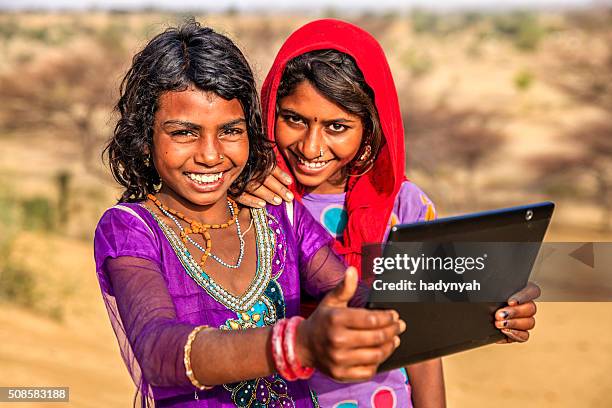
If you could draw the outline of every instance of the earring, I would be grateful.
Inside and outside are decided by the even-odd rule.
[[[368,143],[364,148],[364,152],[360,155],[358,159],[354,160],[351,164],[349,171],[348,177],[358,177],[362,176],[370,171],[374,166],[374,161],[370,158],[372,150],[371,146]]]
[[[149,154],[145,157],[144,162],[145,167],[150,167],[150,161],[151,155]]]
[[[371,147],[369,144],[365,146],[363,154],[359,157],[359,161],[365,161],[370,157],[371,153]]]

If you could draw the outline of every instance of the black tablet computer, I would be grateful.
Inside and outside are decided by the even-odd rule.
[[[457,246],[474,244],[473,248],[490,242],[500,261],[488,268],[486,279],[495,287],[495,293],[473,295],[462,293],[440,298],[439,293],[423,297],[424,290],[417,297],[412,293],[395,291],[392,299],[383,296],[370,289],[367,307],[374,309],[396,309],[407,324],[407,329],[401,336],[401,344],[389,358],[378,367],[380,372],[496,342],[505,336],[493,325],[495,310],[505,305],[504,300],[525,286],[552,216],[554,205],[551,201],[535,204],[483,212],[393,227],[383,250],[383,257],[393,257],[398,254],[394,244],[411,243],[422,246],[439,246],[447,254],[456,250]],[[451,273],[454,284],[460,285],[467,274]],[[432,285],[439,275],[433,274],[420,275],[427,276],[430,282],[424,285]],[[435,254],[440,248],[429,251]],[[402,270],[398,273],[410,273]]]

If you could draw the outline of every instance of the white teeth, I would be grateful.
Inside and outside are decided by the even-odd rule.
[[[316,168],[320,168],[324,166],[328,163],[328,161],[318,162],[313,162],[307,161],[303,159],[300,157],[298,157],[299,162],[309,168],[316,169]]]
[[[223,174],[223,172],[218,172],[220,173],[210,174],[203,174],[191,173],[187,173],[187,176],[194,181],[201,184],[207,183],[211,183],[215,182],[221,178]]]

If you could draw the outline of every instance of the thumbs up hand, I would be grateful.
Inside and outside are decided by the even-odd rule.
[[[321,302],[319,306],[338,307],[348,307],[348,303],[352,297],[354,295],[358,285],[358,277],[356,268],[349,266],[345,272],[344,280],[337,285],[333,290],[328,293]]]
[[[312,315],[299,326],[297,336],[297,352],[302,362],[308,366],[313,366],[335,379],[343,381],[359,381],[366,380],[374,376],[379,365],[390,356],[400,343],[399,336],[407,327],[395,310],[370,310],[359,308],[349,308],[348,303],[356,291],[358,283],[357,269],[349,267],[342,282],[325,296]]]

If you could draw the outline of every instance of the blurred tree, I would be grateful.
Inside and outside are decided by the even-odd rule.
[[[86,169],[93,174],[99,173],[97,153],[103,139],[109,138],[100,122],[100,114],[107,116],[112,109],[113,91],[118,85],[119,70],[127,63],[122,48],[117,45],[115,31],[111,31],[114,40],[98,39],[95,46],[69,50],[60,55],[36,59],[28,65],[18,67],[0,77],[0,86],[3,98],[3,115],[1,124],[6,130],[47,131],[59,137],[65,137],[77,141],[81,149],[83,163]]]
[[[417,79],[425,76],[432,72],[434,68],[434,63],[433,58],[429,55],[427,51],[418,50],[412,47],[401,54],[400,60],[403,66],[407,68],[413,78]]]
[[[321,13],[323,18],[340,18],[341,12],[340,14],[336,8],[332,6],[327,6]]]
[[[5,17],[0,25],[0,40],[1,38],[6,46],[12,38],[13,38],[18,34],[20,27],[18,22],[15,17],[11,18],[5,16]]]
[[[537,48],[541,40],[547,31],[539,22],[537,16],[532,13],[521,11],[494,16],[492,20],[493,28],[494,32],[500,36],[511,40],[517,49],[524,51],[532,51]]]
[[[240,9],[234,5],[230,5],[224,10],[224,14],[229,17],[236,17],[240,15]]]
[[[493,113],[464,109],[452,109],[443,104],[433,107],[425,107],[416,100],[409,102],[404,94],[403,102],[407,158],[409,168],[421,171],[431,176],[435,181],[433,189],[438,191],[438,196],[449,205],[458,209],[477,208],[482,196],[478,191],[477,178],[484,166],[498,151],[505,143],[505,135],[492,125],[496,117]],[[456,195],[457,190],[464,194]]]
[[[23,221],[23,229],[30,230],[53,231],[55,228],[55,220],[54,207],[48,198],[43,196],[35,196],[35,197],[24,199],[21,204],[22,205]]]
[[[537,179],[538,186],[544,186],[561,195],[566,191],[559,191],[559,186],[567,185],[569,179],[575,183],[580,180],[582,185],[579,189],[570,186],[568,193],[580,193],[591,199],[602,211],[601,226],[604,231],[610,231],[612,227],[612,122],[603,122],[591,123],[567,134],[565,139],[573,145],[572,153],[562,154],[548,154],[535,157],[530,160],[531,167],[535,168],[539,175]]]
[[[434,13],[423,10],[424,9],[414,8],[410,13],[410,18],[412,29],[415,33],[420,34],[428,33],[432,34],[437,32],[440,24],[440,16]]]
[[[570,26],[576,27],[589,32],[599,32],[610,28],[612,17],[612,4],[607,0],[597,0],[592,3],[592,7],[581,9],[576,9],[568,11],[565,15],[565,19]]]
[[[384,43],[388,31],[392,28],[393,24],[398,18],[397,12],[388,12],[384,15],[378,14],[368,11],[369,12],[364,12],[352,21],[350,21],[361,27],[373,35],[379,42]]]
[[[55,179],[58,191],[58,200],[57,204],[58,214],[58,220],[59,226],[64,227],[68,224],[70,212],[69,211],[69,205],[71,197],[70,194],[70,184],[72,179],[72,175],[70,171],[66,170],[62,170],[56,174]]]
[[[609,30],[601,42],[605,48],[597,51],[584,44],[572,43],[568,46],[559,48],[555,57],[554,75],[548,75],[546,80],[573,98],[583,103],[602,109],[612,116],[612,32]],[[612,26],[612,17],[609,22]]]
[[[587,194],[602,211],[602,226],[606,231],[612,228],[612,136],[612,32],[609,24],[602,38],[594,37],[591,45],[567,42],[564,47],[559,47],[552,70],[555,74],[545,76],[547,81],[583,105],[591,106],[602,112],[602,119],[590,121],[581,125],[581,129],[568,132],[566,136],[574,145],[574,153],[570,155],[550,156],[540,157],[541,165],[535,160],[532,165],[546,175],[549,182],[553,183],[560,177],[576,176],[591,179],[595,187],[592,194]],[[612,23],[612,13],[606,16],[608,23]],[[598,16],[594,19],[599,24],[602,17]],[[603,47],[592,46],[600,43]],[[584,25],[590,26],[581,20]]]

